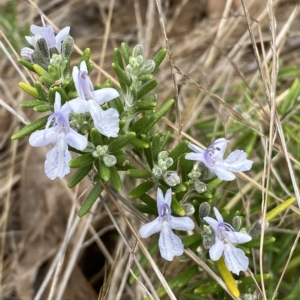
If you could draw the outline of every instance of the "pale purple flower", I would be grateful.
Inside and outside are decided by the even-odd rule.
[[[228,269],[232,272],[238,275],[240,271],[244,271],[248,269],[249,259],[245,255],[244,251],[240,249],[235,247],[234,244],[241,244],[249,241],[253,238],[251,236],[245,233],[239,232],[234,231],[233,227],[229,224],[223,221],[222,215],[218,211],[214,206],[214,212],[217,220],[210,217],[204,217],[203,219],[211,226],[214,231],[215,235],[215,242],[213,246],[209,249],[209,253],[211,260],[215,261],[219,260],[223,253],[225,262]]]
[[[251,169],[253,161],[246,159],[247,154],[242,150],[234,150],[225,160],[223,157],[229,141],[223,138],[219,138],[211,145],[205,150],[191,143],[187,146],[196,153],[190,153],[186,154],[185,158],[189,160],[193,160],[201,162],[213,173],[220,179],[226,181],[230,181],[236,178],[235,174],[233,172],[247,171]]]
[[[194,222],[188,217],[175,217],[171,216],[171,212],[170,208],[172,197],[172,190],[168,189],[164,197],[162,190],[158,187],[157,196],[157,205],[159,216],[154,220],[149,223],[142,226],[140,230],[140,234],[142,238],[147,238],[155,233],[160,232],[159,243],[159,247],[161,256],[168,261],[172,261],[174,256],[178,256],[183,254],[184,247],[180,238],[173,233],[172,229],[186,231],[194,229]]]
[[[58,177],[62,178],[71,171],[68,164],[71,159],[71,155],[68,149],[68,145],[74,148],[83,151],[87,146],[88,142],[86,137],[78,133],[70,127],[69,120],[69,116],[71,109],[68,103],[61,106],[61,96],[57,91],[55,95],[54,112],[49,117],[45,129],[37,131],[31,134],[28,142],[34,147],[38,147],[52,144],[55,146],[50,150],[49,150],[46,156],[45,167],[45,174],[52,180]],[[52,128],[50,126],[53,121]]]
[[[42,14],[41,13],[41,18],[43,26],[41,27],[35,25],[31,25],[30,30],[31,32],[34,36],[43,37],[46,41],[48,48],[48,49],[53,48],[55,47],[59,54],[61,51],[61,46],[62,42],[67,35],[69,34],[70,28],[69,26],[68,26],[64,28],[55,36],[54,30],[52,26],[50,25],[46,25]],[[24,37],[30,45],[34,46],[34,37],[28,36]]]
[[[90,113],[94,123],[94,125],[100,133],[108,137],[117,137],[119,130],[119,114],[117,110],[113,108],[111,108],[104,110],[99,106],[120,96],[116,89],[110,88],[106,88],[95,90],[88,74],[87,66],[84,60],[80,65],[80,69],[76,66],[74,66],[72,75],[73,79],[78,95],[78,97],[68,102],[75,113],[84,113],[88,112]]]

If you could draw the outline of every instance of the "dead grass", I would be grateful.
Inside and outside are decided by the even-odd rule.
[[[262,216],[266,213],[268,197],[273,197],[278,203],[284,199],[269,191],[270,178],[284,186],[284,181],[273,177],[274,149],[286,160],[286,171],[293,184],[299,207],[300,197],[293,167],[299,168],[299,162],[290,155],[276,110],[278,92],[276,84],[279,57],[287,64],[299,64],[300,27],[298,1],[281,0],[264,2],[260,1],[226,1],[225,7],[220,7],[220,1],[189,0],[157,1],[122,0],[98,1],[94,0],[30,1],[18,2],[19,26],[24,26],[25,22],[39,24],[38,8],[42,10],[52,24],[60,28],[70,25],[77,47],[73,57],[73,64],[77,62],[79,52],[87,46],[92,49],[92,59],[96,65],[92,74],[95,80],[101,81],[108,77],[115,78],[111,66],[113,49],[125,41],[132,47],[138,43],[142,43],[149,58],[162,47],[168,47],[169,60],[165,61],[157,74],[160,84],[157,94],[161,102],[175,95],[177,106],[177,121],[173,123],[167,119],[159,126],[173,131],[175,137],[203,140],[203,134],[194,126],[202,120],[215,120],[216,124],[222,124],[226,134],[232,122],[240,122],[260,135],[260,145],[265,157],[264,169],[251,177],[240,173],[238,180],[240,191],[225,205],[229,210],[242,200],[246,212],[251,204],[251,196],[258,191],[263,195]],[[132,185],[129,181],[121,196],[109,190],[86,217],[79,219],[76,214],[79,204],[91,185],[87,179],[76,190],[68,190],[66,180],[50,181],[43,172],[45,150],[31,148],[25,140],[10,142],[10,136],[27,120],[34,120],[36,116],[23,111],[17,105],[27,97],[18,87],[18,81],[25,81],[21,76],[30,79],[24,70],[18,71],[9,59],[9,55],[1,53],[0,62],[1,77],[0,84],[0,196],[1,202],[0,299],[112,299],[142,299],[144,295],[151,295],[152,299],[159,299],[156,290],[159,283],[166,288],[169,299],[178,299],[166,282],[172,274],[180,272],[181,265],[174,261],[170,264],[158,263],[148,252],[145,240],[141,241],[137,233],[144,216],[133,209],[126,196]],[[254,120],[225,101],[236,84],[247,80],[248,89],[254,91],[253,111],[262,118]],[[127,279],[135,265],[139,266],[140,248],[148,258],[150,263],[146,270],[141,269],[142,275],[137,284],[129,285]],[[226,288],[220,278],[189,250],[185,253]],[[256,259],[262,274],[264,270],[263,248]],[[265,285],[261,284],[262,289],[261,298],[266,299]],[[1,37],[5,48],[12,52],[9,46]],[[299,215],[299,209],[293,206],[293,213]],[[258,95],[258,91],[264,91],[265,98]],[[0,0],[0,10],[5,2]]]

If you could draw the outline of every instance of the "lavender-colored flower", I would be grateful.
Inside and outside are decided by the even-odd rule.
[[[175,217],[171,216],[171,212],[170,208],[172,196],[172,190],[168,189],[164,197],[162,190],[158,187],[157,196],[157,206],[159,214],[159,217],[149,223],[142,226],[140,230],[140,234],[142,238],[147,238],[155,233],[160,232],[159,243],[159,247],[161,256],[168,261],[172,261],[174,256],[178,256],[183,254],[184,247],[180,238],[173,233],[172,229],[186,231],[194,229],[194,224],[192,220],[188,217]]]
[[[223,157],[229,141],[223,138],[219,138],[211,145],[205,150],[191,143],[187,146],[196,153],[190,153],[186,154],[185,158],[189,160],[195,160],[201,162],[213,173],[220,179],[226,181],[230,181],[236,178],[235,174],[233,172],[247,171],[251,169],[253,161],[246,159],[247,154],[242,150],[234,150],[224,161]]]
[[[35,147],[44,146],[50,144],[54,144],[53,148],[49,150],[46,156],[45,167],[45,174],[52,180],[58,177],[62,178],[71,171],[68,164],[71,159],[71,155],[68,149],[68,145],[79,150],[84,150],[87,146],[88,142],[86,137],[81,135],[71,128],[69,122],[69,114],[71,109],[68,103],[61,106],[61,95],[56,91],[54,107],[54,112],[49,117],[45,129],[37,131],[31,134],[29,141],[30,145]],[[52,127],[49,126],[54,120]]]
[[[113,108],[111,108],[104,110],[99,106],[118,97],[119,93],[115,89],[111,88],[106,88],[95,90],[88,74],[87,66],[84,60],[80,65],[80,70],[76,65],[73,69],[73,73],[72,74],[74,82],[78,95],[78,97],[70,101],[69,102],[71,109],[76,113],[81,113],[90,112],[94,123],[94,126],[98,129],[100,133],[108,137],[117,137],[119,130],[119,114],[117,110]]]
[[[69,34],[70,28],[69,26],[68,26],[64,28],[55,36],[54,30],[52,26],[50,25],[46,25],[42,14],[41,13],[41,18],[43,26],[41,27],[35,25],[31,25],[30,30],[33,35],[41,37],[45,39],[48,47],[48,49],[53,48],[55,47],[59,54],[61,51],[61,46],[62,42],[67,35]],[[24,37],[30,45],[34,46],[34,37],[28,36]]]
[[[253,238],[251,236],[245,233],[239,232],[235,232],[231,225],[223,221],[223,219],[217,208],[214,207],[214,212],[217,220],[210,217],[204,217],[203,219],[211,226],[214,231],[215,235],[215,242],[213,246],[209,249],[209,253],[211,260],[215,261],[219,260],[223,253],[226,265],[230,271],[238,275],[240,271],[244,271],[248,269],[249,260],[241,249],[237,248],[232,244],[241,244],[249,241]]]

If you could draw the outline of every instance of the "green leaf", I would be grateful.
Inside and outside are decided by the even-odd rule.
[[[69,163],[69,167],[72,168],[78,168],[91,164],[95,159],[91,153],[87,153],[89,154],[85,154],[72,159]]]
[[[173,195],[171,204],[171,208],[177,215],[181,216],[185,216],[185,210],[182,206],[177,200]]]
[[[124,42],[122,43],[121,44],[121,50],[124,60],[127,66],[129,63],[129,59],[131,55],[131,52],[129,46]]]
[[[153,159],[156,163],[157,161],[159,152],[163,151],[168,140],[170,136],[170,132],[161,132],[154,135],[152,141],[152,149]]]
[[[49,111],[53,109],[53,106],[48,104],[42,104],[44,105],[39,105],[34,107],[33,110],[37,112],[45,112]]]
[[[110,169],[112,168],[107,167],[102,160],[98,159],[99,172],[101,177],[104,181],[104,182],[108,182],[110,178],[111,174]]]
[[[296,201],[296,199],[295,197],[291,197],[280,204],[273,209],[269,212],[266,215],[266,220],[269,221],[270,221],[278,215],[283,212],[291,205]]]
[[[110,168],[110,173],[111,171],[110,177],[110,181],[114,189],[119,192],[121,191],[123,187],[121,179],[118,172],[115,167],[116,166],[114,166]]]
[[[127,174],[132,177],[135,178],[147,178],[152,177],[152,172],[148,170],[144,169],[129,169],[128,171],[127,169]]]
[[[201,242],[203,238],[202,235],[203,234],[199,234],[195,233],[196,234],[193,234],[184,238],[182,241],[185,247],[189,247],[191,245],[195,243],[198,243],[198,246]]]
[[[12,140],[16,140],[24,137],[39,129],[40,129],[46,125],[47,121],[49,116],[47,115],[27,125],[17,132],[13,134],[11,138]]]
[[[251,249],[252,248],[260,248],[260,237],[256,237],[250,241],[241,245],[243,247]],[[265,246],[269,245],[270,244],[275,242],[276,240],[276,238],[274,237],[264,237],[263,244]]]
[[[189,179],[188,174],[192,171],[194,163],[192,160],[186,160],[184,156],[180,157],[179,167],[180,167],[182,181],[185,182],[189,181]]]
[[[149,165],[150,169],[154,168],[153,167],[153,162],[152,155],[153,157],[151,147],[148,148],[144,148],[143,151],[145,157]],[[147,136],[145,135],[141,135],[141,139],[145,142],[149,144],[150,144],[150,142]]]
[[[155,215],[158,215],[157,207],[157,203],[152,197],[147,194],[144,194],[140,196],[139,199],[150,207],[154,209],[155,209]]]
[[[32,108],[36,106],[43,105],[46,103],[44,101],[36,100],[31,100],[29,101],[24,101],[20,103],[20,107],[23,108]]]
[[[157,102],[155,101],[140,101],[135,104],[137,111],[151,110],[155,107],[157,106]]]
[[[114,63],[118,65],[119,65],[119,66],[123,71],[124,69],[123,62],[122,60],[122,56],[120,50],[118,48],[114,48]]]
[[[120,135],[108,145],[108,150],[111,152],[113,152],[122,148],[127,145],[131,143],[131,142],[136,136],[135,132],[129,132],[122,135]]]
[[[148,181],[146,181],[139,185],[135,188],[128,194],[128,198],[132,199],[141,197],[144,194],[150,190],[154,186],[154,182]]]
[[[144,116],[146,117],[143,117],[138,120],[134,123],[133,124],[130,128],[130,130],[135,132],[140,131],[143,127],[147,126],[147,125],[150,121],[150,117],[148,116]]]
[[[37,88],[35,88],[28,84],[23,82],[20,82],[19,85],[20,88],[24,91],[32,96],[37,99],[39,99],[39,95],[36,89]]]
[[[188,149],[188,144],[189,142],[185,140],[185,141],[180,142],[169,154],[169,158],[170,156],[174,161],[175,163],[179,157],[187,152],[189,148]]]
[[[140,211],[140,212],[153,215],[157,215],[157,209],[152,208],[147,205],[136,203],[131,204]]]
[[[55,101],[55,94],[56,92],[54,88],[50,88],[49,91],[48,96],[48,100],[49,104],[50,104],[54,105]]]
[[[154,80],[152,80],[143,85],[137,93],[137,100],[139,100],[144,96],[154,89],[158,84],[158,82],[155,78]]]
[[[111,101],[110,101],[107,103],[110,108],[114,108],[119,112],[120,116],[124,110],[123,104],[122,103],[119,97],[116,98]]]
[[[149,148],[150,144],[140,139],[136,138],[134,138],[131,142],[132,145],[137,148],[143,148],[141,149]]]
[[[46,96],[46,94],[40,82],[36,81],[35,84],[36,89],[39,96],[39,98],[41,101],[48,102],[48,100]]]
[[[20,58],[19,60],[18,58],[18,62],[28,69],[34,72],[35,72],[34,67],[33,69],[34,64],[29,62],[30,61],[28,61],[24,59]]]
[[[296,78],[289,90],[289,92],[282,104],[281,107],[281,113],[284,114],[297,100],[300,94],[300,82],[298,78]]]
[[[113,62],[112,66],[116,73],[121,87],[124,93],[126,93],[128,88],[131,86],[131,82],[124,70],[122,70],[120,66],[114,63]]]
[[[81,62],[83,61],[87,62],[85,63],[88,64],[90,57],[91,52],[90,48],[86,48],[83,52],[82,57],[81,55],[80,61],[78,67],[79,67]]]
[[[218,178],[215,178],[210,181],[206,183],[205,183],[207,187],[207,190],[210,191],[212,190],[218,186],[223,182],[222,180]],[[201,195],[203,195],[202,193]]]
[[[68,101],[69,101],[69,98],[67,94],[63,88],[61,87],[54,87],[54,91],[57,92],[61,95],[61,99],[62,105]]]
[[[160,50],[159,50],[157,54],[155,55],[153,59],[155,63],[155,68],[153,72],[154,73],[158,68],[164,59],[166,55],[167,51],[167,50],[168,49],[164,48]]]
[[[69,179],[68,186],[69,188],[73,188],[75,186],[88,175],[88,173],[92,170],[93,164],[88,164],[90,165],[87,165],[78,169],[73,175],[70,180]]]
[[[97,182],[92,189],[82,205],[78,213],[78,216],[81,217],[88,213],[92,206],[95,202],[101,193],[103,189],[102,185],[98,182]]]
[[[92,142],[95,146],[102,145],[103,145],[103,142],[101,134],[96,128],[92,128],[90,131],[90,134]]]

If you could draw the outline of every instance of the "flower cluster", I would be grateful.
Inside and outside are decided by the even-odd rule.
[[[153,77],[153,73],[165,57],[167,49],[162,49],[151,59],[145,60],[143,46],[137,45],[131,52],[127,44],[123,43],[120,50],[115,48],[113,66],[120,84],[120,90],[111,87],[108,79],[103,85],[93,84],[90,73],[93,66],[89,60],[91,51],[87,48],[83,53],[79,63],[71,68],[70,57],[74,43],[73,38],[69,35],[71,27],[66,27],[56,35],[52,26],[46,25],[42,16],[42,27],[32,25],[30,31],[34,35],[26,38],[32,48],[26,47],[21,50],[22,64],[35,73],[38,79],[32,86],[21,82],[20,87],[36,99],[22,103],[24,108],[32,108],[38,112],[50,112],[49,114],[26,126],[11,138],[16,139],[30,134],[29,143],[34,147],[52,145],[51,149],[46,153],[45,172],[49,179],[62,178],[70,172],[70,168],[79,168],[68,183],[69,187],[75,186],[87,175],[92,176],[94,187],[87,197],[88,202],[97,198],[102,191],[104,184],[110,184],[117,192],[122,190],[122,182],[119,172],[125,172],[129,176],[146,180],[131,191],[127,197],[134,199],[139,198],[144,204],[135,203],[142,212],[155,215],[156,207],[159,216],[139,229],[142,239],[159,232],[158,244],[161,256],[169,261],[184,253],[184,244],[174,230],[186,231],[190,235],[195,235],[198,243],[193,251],[201,242],[209,252],[210,259],[218,262],[222,256],[229,271],[237,274],[248,269],[249,261],[242,249],[235,246],[250,241],[261,229],[261,223],[257,222],[248,233],[240,231],[242,220],[239,216],[235,218],[232,226],[225,222],[218,210],[214,207],[216,220],[208,216],[211,207],[209,203],[217,200],[214,190],[223,181],[235,180],[235,172],[249,171],[253,163],[242,150],[235,150],[223,159],[229,140],[220,137],[205,150],[184,140],[172,150],[166,149],[171,132],[159,132],[158,122],[170,109],[175,102],[171,98],[158,107],[156,95],[150,93],[158,83]],[[78,213],[81,217],[89,211],[91,205],[83,205]],[[157,191],[156,204],[150,193],[154,187]],[[197,225],[194,233],[195,224],[192,218],[199,207],[199,216],[195,218]],[[187,145],[193,152],[187,153]],[[71,151],[76,154],[72,160]],[[219,178],[212,179],[213,175]]]

